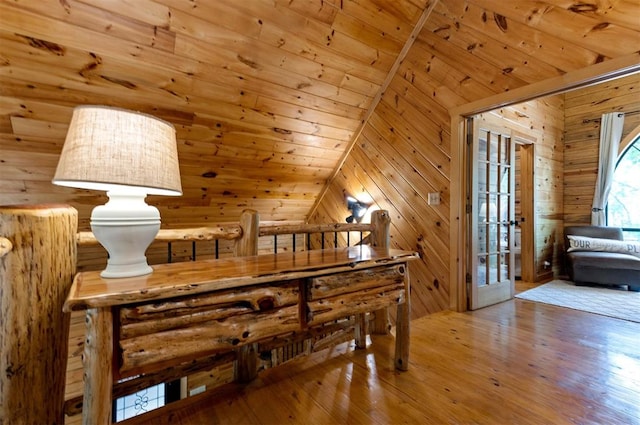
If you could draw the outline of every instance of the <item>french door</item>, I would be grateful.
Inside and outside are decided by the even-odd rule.
[[[468,265],[470,278],[469,297],[469,308],[473,310],[507,300],[513,297],[515,276],[514,257],[515,195],[515,143],[512,139],[510,131],[493,125],[482,119],[470,119],[468,123],[473,130],[471,134],[470,189],[471,208],[468,220],[470,232],[469,239],[471,251],[470,260]]]

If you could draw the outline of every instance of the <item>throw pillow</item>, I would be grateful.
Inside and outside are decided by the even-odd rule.
[[[623,253],[633,255],[640,258],[640,242],[636,241],[625,241],[609,239],[593,238],[583,236],[567,235],[570,245],[567,252],[576,251],[595,251],[604,252]]]

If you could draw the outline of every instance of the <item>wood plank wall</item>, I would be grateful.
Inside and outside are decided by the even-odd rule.
[[[565,122],[564,191],[564,217],[565,225],[582,225],[591,223],[591,212],[593,197],[597,175],[599,144],[600,118],[603,113],[620,112],[631,113],[625,116],[622,139],[640,124],[640,113],[633,113],[640,111],[640,74],[635,74],[624,78],[566,94]]]
[[[147,112],[176,125],[184,195],[180,197],[149,197],[148,202],[160,208],[164,227],[194,227],[236,220],[245,208],[257,209],[266,221],[304,221],[326,181],[333,171],[425,8],[427,0],[361,1],[297,1],[227,0],[205,1],[161,0],[95,0],[27,1],[0,0],[0,147],[2,151],[0,196],[2,204],[52,202],[66,202],[79,209],[80,230],[87,230],[90,210],[107,199],[98,193],[56,187],[50,184],[74,105],[103,104]]]
[[[372,197],[378,207],[389,210],[392,215],[392,246],[403,249],[414,249],[421,253],[421,261],[411,265],[413,314],[417,317],[448,308],[449,276],[448,262],[450,253],[448,248],[449,228],[448,210],[449,206],[449,172],[451,165],[445,149],[448,145],[447,135],[448,117],[442,115],[441,129],[428,118],[419,116],[419,111],[408,109],[408,103],[394,97],[394,102],[405,105],[404,114],[392,114],[386,97],[373,117],[351,154],[341,169],[313,218],[319,222],[341,219],[334,211],[343,211],[347,216],[345,196]],[[537,204],[535,208],[536,237],[534,266],[537,280],[545,279],[560,271],[559,259],[563,221],[563,153],[563,96],[554,96],[497,110],[491,113],[516,133],[536,139],[535,186]],[[439,192],[443,202],[437,206],[430,206],[427,202],[428,192]],[[405,119],[403,115],[415,114],[411,119]],[[545,261],[551,263],[553,268],[545,267]],[[425,139],[421,131],[425,131],[429,138]]]
[[[412,288],[412,316],[416,317],[449,308],[451,287],[461,282],[450,282],[449,270],[452,259],[449,244],[451,225],[449,215],[452,170],[463,165],[451,163],[450,119],[449,110],[478,100],[561,75],[567,70],[598,63],[604,58],[593,54],[595,47],[584,39],[573,38],[574,44],[558,43],[556,38],[536,33],[533,41],[530,20],[539,10],[530,2],[509,2],[494,0],[451,1],[439,2],[407,55],[357,141],[309,219],[313,222],[337,221],[346,215],[345,195],[372,197],[378,207],[390,211],[392,219],[391,242],[395,248],[418,250],[423,258],[411,266]],[[558,270],[559,232],[564,217],[563,194],[562,123],[555,121],[548,130],[545,121],[548,116],[557,117],[559,105],[554,101],[522,120],[530,119],[534,130],[542,132],[544,141],[537,150],[536,168],[542,172],[535,184],[540,193],[536,213],[539,220],[536,244],[536,270],[540,278],[550,276],[543,263],[551,259],[553,270]],[[561,26],[568,25],[568,34],[587,22],[583,19],[574,19],[561,25],[545,18],[539,22],[561,39],[568,37]],[[427,200],[430,192],[439,192],[441,205],[428,205]],[[520,6],[530,8],[528,17],[518,16]],[[557,7],[555,18],[560,18],[564,11]],[[524,45],[529,54],[518,51]]]

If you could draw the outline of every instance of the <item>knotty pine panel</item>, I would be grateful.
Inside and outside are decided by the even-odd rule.
[[[151,47],[168,52],[173,52],[175,36],[165,28],[134,19],[117,11],[113,13],[85,2],[74,0],[67,0],[59,7],[52,7],[46,2],[25,2],[24,9],[38,15],[45,16],[54,20],[68,23],[75,26],[108,34],[120,39]]]
[[[438,57],[431,47],[419,39],[417,39],[404,62],[401,64],[398,71],[405,79],[418,86],[421,84],[428,84],[434,80],[443,83],[442,86],[447,88],[465,100],[485,98],[492,95],[493,91],[450,64]],[[431,78],[426,78],[422,71],[426,71],[426,75]],[[425,79],[424,83],[420,80]]]
[[[575,7],[573,3],[567,2],[561,7],[555,7],[557,2],[549,1],[548,7],[534,0],[512,0],[507,2],[500,0],[469,0],[469,2],[501,15],[504,22],[514,21],[525,24],[542,32],[558,38],[559,43],[565,40],[574,43],[583,48],[598,52],[607,57],[614,57],[634,53],[638,44],[637,34],[638,26],[637,22],[631,29],[624,25],[616,25],[615,15],[609,15],[609,5],[596,5],[595,12],[583,13],[579,7]],[[640,9],[640,5],[636,4],[628,10],[636,15]]]
[[[80,104],[105,104],[149,113],[173,123],[177,127],[184,196],[177,198],[149,197],[159,207],[167,225],[195,225],[236,220],[244,208],[258,208],[263,220],[304,221],[317,196],[359,128],[367,110],[427,4],[413,1],[336,3],[318,8],[317,2],[224,1],[191,3],[175,0],[141,1],[138,8],[125,1],[72,0],[55,3],[0,1],[0,42],[2,57],[0,103],[0,145],[12,152],[4,157],[2,202],[52,200],[69,203],[83,212],[79,221],[86,231],[91,203],[104,198],[103,194],[52,190],[50,182],[73,108]],[[42,154],[53,155],[44,164]]]
[[[464,27],[478,31],[478,40],[495,39],[512,49],[520,50],[527,55],[527,61],[547,64],[562,70],[579,68],[598,62],[598,53],[565,40],[561,41],[556,37],[548,33],[539,31],[523,22],[513,19],[509,19],[491,9],[463,0],[448,0],[444,2],[439,2],[436,8],[437,12],[454,20]]]
[[[358,162],[369,160],[372,166],[366,170],[370,177],[376,181],[378,185],[386,191],[396,190],[403,197],[403,201],[410,208],[406,208],[407,223],[411,228],[413,234],[435,236],[424,240],[427,250],[433,253],[434,260],[439,261],[441,266],[438,270],[445,271],[449,253],[448,243],[442,243],[448,235],[442,231],[442,221],[435,211],[426,211],[421,215],[419,210],[415,206],[426,203],[426,199],[420,196],[417,191],[413,189],[412,185],[420,184],[420,181],[409,181],[404,178],[402,173],[395,173],[396,169],[387,167],[387,163],[392,165],[395,161],[384,155],[375,144],[363,142],[351,152]]]
[[[465,78],[473,79],[483,86],[493,91],[494,93],[511,90],[527,84],[525,82],[508,73],[506,73],[500,68],[495,67],[474,55],[467,50],[452,44],[447,41],[449,28],[441,29],[437,28],[430,31],[422,31],[417,41],[423,44],[424,49],[428,51],[445,62],[451,67],[460,70],[465,70]],[[435,84],[440,83],[436,79]]]
[[[128,2],[115,2],[111,0],[79,0],[80,2],[87,3],[105,10],[143,22],[156,26],[165,27],[169,25],[170,13],[170,9],[153,0],[138,0],[134,3]]]
[[[345,193],[354,196],[362,195],[360,191],[365,188],[376,201],[376,208],[388,210],[391,218],[391,232],[390,243],[393,248],[404,246],[421,253],[421,260],[413,262],[425,265],[422,267],[411,267],[409,272],[411,280],[412,291],[411,300],[413,317],[419,317],[420,312],[433,311],[440,309],[439,305],[447,302],[446,295],[437,293],[438,289],[445,287],[445,283],[448,279],[448,268],[432,256],[426,254],[431,252],[424,247],[429,235],[419,235],[416,230],[417,220],[406,218],[397,207],[384,197],[382,190],[390,191],[390,187],[378,173],[372,173],[373,167],[369,166],[365,169],[358,163],[356,158],[350,156],[345,163],[336,177],[336,181],[342,182],[341,187],[334,186],[327,192],[323,203],[316,211],[313,217],[318,223],[337,220],[344,220],[346,214],[336,217],[334,211],[340,211],[339,207],[345,208],[344,198]],[[328,205],[328,209],[324,209],[324,205]]]
[[[392,221],[391,238],[392,243],[421,253],[421,260],[414,262],[410,270],[412,285],[412,316],[416,317],[448,307],[448,292],[449,284],[448,259],[449,225],[438,218],[438,213],[434,211],[435,206],[427,206],[423,198],[416,198],[405,179],[412,178],[411,173],[418,173],[423,170],[414,167],[412,163],[416,155],[395,155],[392,161],[379,153],[374,144],[364,143],[356,144],[350,155],[334,182],[343,184],[348,194],[356,197],[363,187],[380,208],[389,210]],[[337,204],[344,203],[344,194],[339,186],[325,194],[324,202]],[[406,137],[401,136],[392,141],[386,139],[386,143],[396,149],[412,148]],[[389,107],[385,120],[390,128],[396,123],[398,128],[403,128],[403,123],[392,121],[394,117],[398,121],[399,113]],[[312,220],[328,217],[340,219],[329,211],[323,209],[321,205]],[[411,136],[417,138],[416,143],[423,145],[429,142],[416,134]],[[406,163],[411,172],[396,168],[398,163]],[[411,105],[407,103],[407,109],[415,113]],[[448,191],[448,185],[439,189]],[[439,136],[435,144],[439,144]],[[355,164],[363,164],[361,168]],[[423,117],[422,122],[427,120]]]
[[[622,136],[622,140],[633,130],[640,125],[640,74],[633,75],[566,94],[566,121],[564,167],[564,183],[565,225],[583,225],[591,223],[591,211],[598,169],[600,120],[603,113],[616,112],[626,112]]]
[[[432,287],[440,287],[441,283],[448,279],[447,266],[439,263],[436,258],[425,254],[424,242],[425,236],[419,236],[416,241],[408,238],[417,233],[415,227],[419,222],[419,218],[411,216],[405,218],[402,213],[395,205],[385,198],[384,193],[391,193],[396,189],[378,172],[372,166],[368,165],[369,161],[359,161],[363,155],[357,156],[350,156],[337,174],[336,179],[340,184],[329,188],[322,205],[315,211],[314,218],[318,223],[343,220],[348,215],[344,199],[346,194],[358,197],[365,193],[369,193],[376,202],[376,207],[388,211],[391,218],[391,228],[390,243],[392,248],[408,247],[421,253],[421,261],[427,266],[418,268],[412,267],[410,271],[412,290],[412,314],[417,316],[420,312],[437,311],[439,304],[446,302],[446,297],[436,294],[432,294]],[[339,212],[337,217],[334,212]],[[357,145],[354,150],[358,149]]]
[[[444,2],[440,2],[425,28],[447,37],[447,41],[461,49],[465,49],[477,57],[497,68],[502,69],[504,74],[509,74],[523,81],[529,82],[561,75],[562,71],[558,68],[541,61],[533,60],[528,52],[524,52],[509,45],[503,44],[501,40],[490,43],[484,41],[486,36],[474,29],[465,25],[456,25],[456,20],[448,17],[440,13],[439,8],[444,7]]]
[[[602,107],[606,110],[614,105],[626,105],[630,103],[629,100],[640,95],[640,91],[636,79],[630,78],[624,78],[602,83],[590,90],[583,90],[575,92],[567,97],[566,108],[567,110],[565,115],[568,121],[572,118],[577,119],[580,115],[598,113],[598,108]]]

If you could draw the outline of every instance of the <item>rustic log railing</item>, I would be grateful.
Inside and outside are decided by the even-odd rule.
[[[242,226],[238,224],[225,224],[216,226],[207,227],[176,229],[161,229],[156,237],[154,241],[159,242],[200,241],[208,241],[220,239],[229,240],[239,239],[243,233]],[[259,236],[289,235],[298,234],[329,233],[350,232],[370,232],[375,226],[374,224],[358,223],[336,223],[334,224],[311,224],[277,225],[259,226]],[[92,245],[98,245],[99,243],[91,231],[77,232],[76,240],[79,246]]]
[[[347,247],[351,245],[351,232],[359,233],[358,244],[368,244],[368,239],[362,234],[371,232],[375,227],[375,223],[334,223],[330,224],[301,224],[279,225],[259,225],[257,237],[274,236],[273,252],[277,252],[278,244],[278,236],[292,236],[291,250],[296,252],[296,235],[306,235],[306,249],[325,249],[325,233],[333,233],[333,246],[339,246],[339,240],[338,235],[344,233]],[[167,243],[169,248],[167,262],[172,262],[171,251],[171,244],[175,242],[192,242],[192,260],[196,259],[197,253],[195,242],[202,241],[211,241],[216,243],[215,258],[219,258],[217,242],[221,240],[233,241],[242,238],[243,230],[241,224],[220,224],[214,226],[178,229],[161,229],[153,242],[160,242]],[[77,233],[77,242],[79,246],[95,246],[99,244],[92,232],[85,231]],[[312,243],[312,236],[319,233],[320,237],[316,243]],[[258,219],[257,213],[247,210],[245,214],[254,215]]]
[[[216,226],[195,228],[175,229],[161,229],[155,239],[156,242],[198,241],[208,241],[221,239],[232,240],[240,238],[242,234],[242,229],[240,224],[225,224]],[[99,243],[92,232],[85,231],[83,232],[78,232],[76,240],[79,246],[99,245]]]

